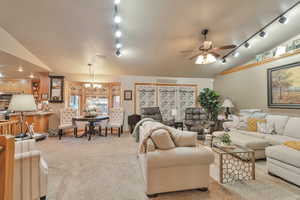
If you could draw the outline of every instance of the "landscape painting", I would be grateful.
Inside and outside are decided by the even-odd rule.
[[[295,63],[274,68],[268,69],[268,106],[276,108],[300,108],[300,61],[299,63]]]

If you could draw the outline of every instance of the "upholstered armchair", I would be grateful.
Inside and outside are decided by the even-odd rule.
[[[47,193],[47,186],[48,168],[47,164],[43,158],[40,151],[36,150],[35,145],[35,140],[27,140],[19,141],[15,143],[15,155],[14,178],[14,186],[13,188],[14,200],[34,200],[32,199],[39,200],[37,199],[45,200]]]
[[[163,120],[162,115],[160,111],[159,107],[143,107],[145,108],[141,108],[141,116],[142,120],[144,118],[151,118],[168,126],[174,126],[174,124],[175,120]]]
[[[116,128],[118,129],[118,136],[119,138],[122,132],[123,134],[124,117],[124,112],[123,108],[112,108],[109,113],[109,120],[107,125],[106,128],[105,134],[107,135],[107,128],[109,128],[111,129],[111,133],[113,133],[113,129]]]
[[[206,112],[201,108],[197,107],[192,107],[190,108],[186,108],[185,113],[185,118],[184,123],[185,125],[189,131],[193,131],[198,133],[198,137],[199,139],[203,138],[204,133],[204,129],[209,129],[210,133],[215,124],[214,122],[208,120]]]
[[[78,127],[81,126],[85,127],[86,125],[86,123],[75,123],[75,125],[72,121],[72,117],[73,118],[78,116],[78,111],[74,109],[70,108],[65,108],[60,110],[60,124],[58,128],[59,128],[59,140],[60,140],[63,134],[63,131],[67,129],[73,129],[74,131],[74,136],[77,137],[77,135]]]

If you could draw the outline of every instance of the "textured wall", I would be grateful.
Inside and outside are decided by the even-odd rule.
[[[268,112],[272,113],[276,113],[300,116],[300,109],[267,109],[267,69],[270,68],[300,61],[300,54],[295,56],[282,59],[263,65],[251,68],[237,72],[225,75],[220,75],[215,78],[214,85],[214,89],[220,93],[224,97],[228,97],[232,99],[237,109],[258,108],[264,109]]]

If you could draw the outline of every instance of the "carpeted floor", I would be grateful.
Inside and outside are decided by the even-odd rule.
[[[148,199],[143,192],[143,182],[136,155],[137,145],[129,134],[125,134],[120,138],[115,136],[101,137],[96,137],[89,141],[85,138],[80,138],[65,137],[60,141],[56,138],[51,138],[37,143],[37,147],[42,151],[49,167],[48,194],[48,200],[141,200]],[[159,195],[155,200],[234,200],[242,199],[257,200],[293,200],[300,199],[300,188],[268,175],[265,170],[265,161],[259,161],[256,166],[256,180],[242,183],[237,183],[229,185],[221,185],[211,179],[209,188],[209,192],[201,192],[196,190],[163,194]]]

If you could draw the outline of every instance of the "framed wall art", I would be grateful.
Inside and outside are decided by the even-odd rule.
[[[50,80],[50,95],[49,102],[54,103],[63,103],[64,101],[64,76],[49,76]]]
[[[132,99],[132,90],[124,90],[124,100],[127,101],[131,101]]]
[[[267,70],[268,86],[268,107],[273,108],[289,108],[300,109],[300,62],[296,62],[298,63],[294,63],[277,67],[271,68]]]

